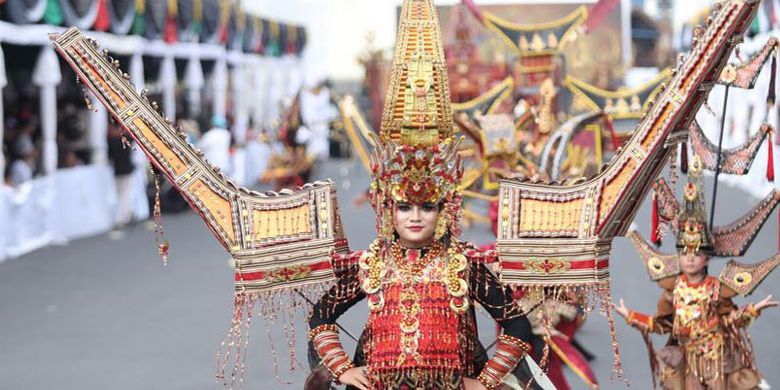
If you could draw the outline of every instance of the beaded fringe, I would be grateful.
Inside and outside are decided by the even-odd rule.
[[[616,334],[614,319],[612,311],[612,303],[610,289],[610,280],[606,279],[593,283],[552,286],[534,285],[527,285],[513,286],[512,288],[527,294],[537,294],[542,297],[542,302],[549,300],[565,302],[580,306],[584,309],[586,315],[597,309],[608,321],[613,353],[613,366],[610,380],[619,379],[628,384],[622,366],[619,347]],[[547,342],[540,367],[546,372],[549,352]],[[545,332],[548,336],[550,332],[547,321],[544,320]],[[540,290],[544,292],[540,295]]]
[[[280,383],[289,383],[282,379],[279,369],[279,359],[276,347],[271,334],[271,327],[278,323],[282,325],[286,345],[289,351],[289,371],[293,373],[300,364],[295,355],[296,332],[295,327],[295,315],[299,309],[305,309],[306,314],[310,313],[311,307],[334,283],[324,283],[289,289],[277,290],[266,292],[237,292],[234,297],[234,304],[231,325],[216,354],[216,381],[226,389],[239,389],[243,388],[246,370],[246,357],[249,345],[252,321],[255,316],[261,319],[264,323],[273,362],[275,379]]]

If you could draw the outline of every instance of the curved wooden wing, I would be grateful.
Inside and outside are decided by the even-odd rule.
[[[462,112],[467,114],[469,118],[474,118],[478,113],[484,115],[497,113],[499,109],[511,96],[514,86],[514,82],[512,77],[507,77],[500,83],[496,85],[481,95],[471,100],[460,103],[452,103],[452,110],[456,113]]]
[[[574,116],[562,124],[559,128],[555,130],[547,140],[542,150],[540,157],[540,167],[542,171],[547,172],[553,180],[557,180],[560,175],[560,167],[566,152],[566,147],[577,133],[582,130],[589,124],[602,118],[603,113],[599,111],[588,112]]]
[[[128,80],[129,76],[121,72],[116,61],[110,62],[105,54],[98,53],[96,42],[85,37],[74,27],[61,34],[53,34],[51,38],[56,49],[74,70],[79,80],[92,91],[109,112],[135,140],[137,144],[199,214],[220,243],[224,246],[234,259],[236,270],[236,293],[269,293],[275,290],[319,285],[334,280],[330,262],[333,252],[344,252],[348,250],[342,231],[335,194],[336,186],[331,182],[317,182],[292,191],[263,194],[240,187],[204,159],[202,153],[194,149],[174,127],[156,111],[156,103],[150,104],[144,96],[138,94]]]
[[[724,67],[717,82],[718,84],[731,86],[744,89],[752,89],[755,85],[759,75],[765,64],[774,52],[778,45],[779,40],[775,37],[770,37],[761,49],[755,53],[747,60],[741,63],[733,64],[729,64]]]
[[[613,237],[625,234],[644,197],[650,189],[669,156],[677,150],[676,145],[687,136],[688,128],[735,46],[741,40],[755,13],[759,2],[755,0],[728,0],[719,3],[706,29],[690,51],[680,62],[666,88],[660,93],[632,135],[601,173],[587,180],[556,183],[525,180],[503,180],[499,192],[498,251],[500,258],[502,282],[524,286],[605,286],[609,279],[609,255]]]
[[[670,80],[673,72],[671,68],[666,68],[651,80],[635,88],[623,88],[613,91],[605,90],[589,84],[568,74],[564,81],[564,86],[573,96],[573,112],[589,111],[606,113],[616,120],[627,119],[640,119],[663,88],[661,87]]]
[[[770,258],[755,264],[743,264],[732,259],[726,264],[719,277],[720,282],[732,291],[721,292],[728,297],[738,294],[742,296],[750,295],[758,286],[780,263],[780,254],[776,254]]]
[[[764,123],[757,132],[750,137],[745,143],[739,146],[721,151],[721,173],[740,175],[744,175],[749,171],[761,145],[764,140],[774,129],[770,124]],[[694,121],[691,126],[690,131],[690,140],[694,153],[698,155],[701,159],[704,169],[712,171],[716,170],[718,155],[718,147],[708,140],[698,123]]]
[[[561,51],[567,44],[575,39],[579,29],[587,19],[588,11],[585,6],[580,6],[570,13],[556,20],[534,24],[517,24],[499,17],[489,12],[478,12],[478,17],[486,27],[494,31],[510,47],[515,50],[521,55],[557,52]],[[477,7],[468,7],[473,12]]]
[[[629,231],[628,237],[639,254],[642,261],[646,268],[651,279],[656,282],[679,275],[681,271],[679,264],[678,256],[676,253],[668,254],[663,253],[655,249],[652,244],[648,243],[637,231]]]
[[[774,188],[765,198],[743,217],[727,225],[712,228],[713,252],[713,256],[726,257],[733,256],[738,257],[743,256],[750,246],[763,225],[774,209],[780,201],[780,190]]]
[[[368,173],[371,171],[370,166],[370,148],[374,146],[374,139],[369,135],[375,132],[369,127],[362,113],[355,103],[353,96],[345,96],[338,105],[342,116],[346,132],[361,163]]]

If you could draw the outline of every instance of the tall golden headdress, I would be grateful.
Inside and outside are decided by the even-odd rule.
[[[383,142],[391,140],[407,145],[435,145],[452,137],[452,112],[447,69],[437,14],[432,0],[405,0],[402,7],[398,30],[397,40],[392,63],[391,74],[381,126],[380,137]]]
[[[447,70],[437,15],[432,0],[405,0],[402,7],[389,87],[378,141],[371,165],[373,179],[371,185],[371,200],[376,212],[379,235],[390,240],[393,232],[392,211],[394,202],[427,203],[439,204],[442,209],[437,227],[437,239],[449,232],[453,237],[458,234],[458,221],[460,213],[460,197],[457,190],[462,172],[462,165],[457,153],[458,143],[453,137],[453,126]]]

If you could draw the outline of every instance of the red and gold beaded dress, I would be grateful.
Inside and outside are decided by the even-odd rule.
[[[642,258],[652,279],[665,290],[659,300],[655,316],[629,310],[627,322],[644,333],[651,357],[651,364],[656,378],[665,389],[752,389],[758,386],[761,378],[755,368],[750,340],[745,329],[760,313],[751,305],[737,307],[731,298],[737,295],[748,295],[780,262],[780,254],[759,263],[747,266],[730,260],[718,278],[706,274],[702,280],[693,282],[681,271],[680,258],[685,255],[700,255],[722,257],[743,255],[767,218],[780,200],[780,191],[775,189],[747,215],[731,224],[711,229],[706,221],[705,202],[702,183],[702,170],[708,168],[695,153],[688,174],[688,180],[683,193],[684,203],[678,203],[662,178],[655,183],[661,219],[670,224],[677,233],[678,254],[663,254],[646,242],[634,231],[630,236]],[[670,343],[656,354],[647,333],[670,334]]]

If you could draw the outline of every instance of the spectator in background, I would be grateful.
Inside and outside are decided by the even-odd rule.
[[[79,108],[75,103],[68,101],[61,101],[61,107],[58,111],[57,136],[58,160],[57,168],[69,168],[82,165],[89,163],[91,154],[91,149],[89,145],[87,127],[87,110]]]
[[[205,132],[201,137],[197,144],[198,148],[202,150],[206,159],[214,166],[219,167],[225,175],[230,175],[230,156],[231,134],[227,129],[228,125],[226,117],[221,116],[214,116],[212,119],[212,128]]]
[[[299,129],[297,142],[306,143],[306,153],[320,159],[327,159],[329,155],[329,150],[330,122],[338,116],[338,110],[331,102],[331,96],[330,91],[324,79],[313,76],[307,82],[307,87],[302,90],[300,94],[300,114],[304,125]]]
[[[37,156],[37,152],[32,141],[22,141],[20,142],[16,142],[13,148],[15,157],[9,167],[8,183],[10,186],[17,187],[24,183],[33,180],[35,163]]]
[[[123,141],[120,127],[114,122],[110,120],[108,131],[108,156],[113,166],[116,187],[117,199],[116,221],[115,225],[119,229],[131,222],[132,216],[132,193],[133,173],[135,169],[132,159],[132,149],[130,141]]]

